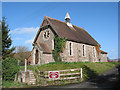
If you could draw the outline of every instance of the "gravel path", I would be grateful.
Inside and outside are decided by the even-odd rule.
[[[95,78],[96,79],[88,80],[88,81],[77,84],[72,84],[61,86],[52,86],[47,88],[118,88],[120,83],[120,80],[118,78],[119,73],[118,75],[118,70],[119,69],[115,68],[111,70],[107,72],[106,72],[103,74]]]

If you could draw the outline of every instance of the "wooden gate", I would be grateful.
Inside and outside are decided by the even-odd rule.
[[[74,83],[75,82],[72,82],[76,80],[77,82],[80,81],[78,82],[82,81],[82,68],[78,68],[76,69],[70,69],[64,70],[60,70],[52,71],[55,72],[59,72],[59,78],[50,79],[49,76],[49,72],[51,72],[53,72],[51,71],[49,71],[41,72],[41,70],[39,75],[40,77],[40,81],[42,82],[38,82],[42,84],[43,82],[45,86],[46,84],[46,86],[49,85],[56,85],[62,82],[63,82],[63,84],[66,82],[70,83]]]

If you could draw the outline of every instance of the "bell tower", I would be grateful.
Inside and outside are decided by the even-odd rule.
[[[73,27],[70,21],[70,15],[68,13],[68,11],[65,17],[65,21],[67,25],[68,26]]]

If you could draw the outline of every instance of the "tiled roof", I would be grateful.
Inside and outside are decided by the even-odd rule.
[[[100,46],[98,42],[93,38],[92,37],[89,33],[82,28],[81,28],[77,26],[73,25],[73,27],[71,27],[67,26],[66,22],[63,22],[59,20],[46,16],[48,20],[50,23],[50,25],[51,23],[54,28],[56,33],[57,31],[57,34],[59,34],[59,36],[67,38],[69,40],[75,41],[78,42],[92,45],[99,46]]]
[[[59,37],[64,37],[68,40],[74,41],[77,42],[91,45],[98,46],[100,48],[101,47],[99,43],[84,29],[80,27],[73,25],[73,27],[71,27],[67,26],[66,22],[61,21],[47,16],[46,17],[45,15],[44,20],[46,20],[50,23],[49,24],[51,27]],[[41,31],[41,28],[40,28],[34,40],[33,45],[35,43]]]
[[[30,57],[28,56],[30,56],[32,51],[27,51],[27,52],[16,53],[15,53],[13,57],[17,57],[18,56],[22,54],[21,53],[23,54],[22,55],[26,55],[27,56],[26,59]]]
[[[107,52],[101,50],[99,51],[103,54],[107,54]]]
[[[39,44],[44,54],[45,53],[51,53],[49,49],[45,43],[40,43],[39,41]]]

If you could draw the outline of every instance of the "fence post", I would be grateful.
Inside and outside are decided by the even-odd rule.
[[[27,71],[26,73],[27,69],[27,60],[25,58],[25,67],[24,78],[26,83],[26,75]]]
[[[81,80],[82,78],[82,67],[81,69]]]
[[[25,58],[25,73],[27,70],[27,60]]]

